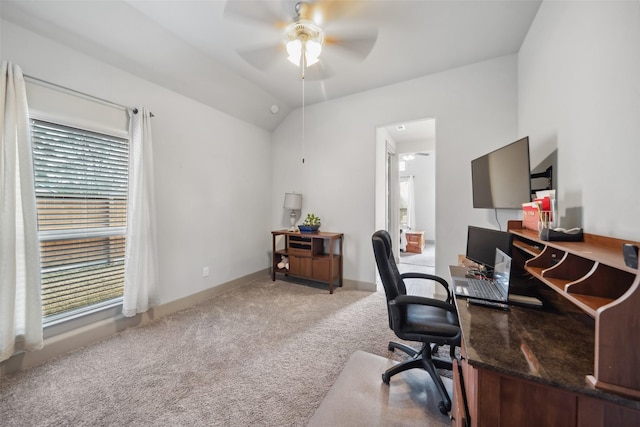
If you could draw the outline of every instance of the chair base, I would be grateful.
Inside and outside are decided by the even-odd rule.
[[[436,369],[443,369],[452,370],[452,361],[432,356],[437,350],[438,346],[434,344],[430,345],[425,343],[419,352],[412,348],[403,344],[394,342],[389,342],[388,349],[392,351],[399,349],[411,356],[411,359],[400,363],[390,368],[382,374],[382,380],[385,384],[389,384],[391,377],[399,373],[410,369],[419,368],[426,370],[434,382],[443,400],[439,403],[439,410],[444,414],[450,413],[451,405],[451,400],[449,395],[441,378]]]

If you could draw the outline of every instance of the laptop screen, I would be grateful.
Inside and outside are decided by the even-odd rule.
[[[511,257],[501,250],[497,248],[496,249],[494,268],[494,274],[493,276],[494,282],[498,287],[500,291],[505,297],[508,296],[509,284],[510,279],[511,261]]]

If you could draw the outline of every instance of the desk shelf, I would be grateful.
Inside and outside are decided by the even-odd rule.
[[[584,233],[584,242],[552,242],[542,241],[535,232],[522,228],[522,221],[509,221],[508,230],[514,234],[514,246],[530,258],[523,263],[526,271],[595,319],[594,372],[586,379],[597,388],[640,399],[640,371],[635,367],[640,366],[640,337],[636,330],[640,324],[640,276],[637,269],[625,266],[622,250],[623,243],[639,243]]]
[[[513,242],[513,246],[518,248],[520,249],[529,255],[534,256],[536,256],[540,254],[542,250],[543,249],[539,247],[534,245],[528,244],[522,241],[518,240],[514,240]]]

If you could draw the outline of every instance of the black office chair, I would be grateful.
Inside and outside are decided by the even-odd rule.
[[[414,368],[421,368],[426,370],[433,380],[443,400],[439,403],[439,409],[445,415],[451,410],[451,399],[436,369],[452,370],[452,359],[455,355],[455,348],[460,345],[461,335],[457,312],[453,300],[453,296],[446,280],[437,276],[420,273],[408,273],[400,274],[393,255],[390,235],[387,231],[381,230],[374,233],[372,237],[373,249],[379,273],[385,290],[389,317],[389,326],[400,339],[423,343],[420,352],[402,343],[389,342],[388,348],[391,352],[398,348],[412,357],[392,367],[382,374],[383,383],[389,384],[390,378],[397,373]],[[446,301],[413,295],[407,295],[404,278],[431,280],[441,285],[447,292]],[[440,345],[450,345],[450,359],[434,357]]]

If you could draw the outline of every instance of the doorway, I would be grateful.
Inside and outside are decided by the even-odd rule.
[[[388,230],[394,242],[399,242],[394,247],[398,268],[402,271],[423,272],[433,274],[435,270],[435,160],[436,156],[435,143],[435,118],[430,118],[381,126],[377,129],[376,170],[376,227]]]

